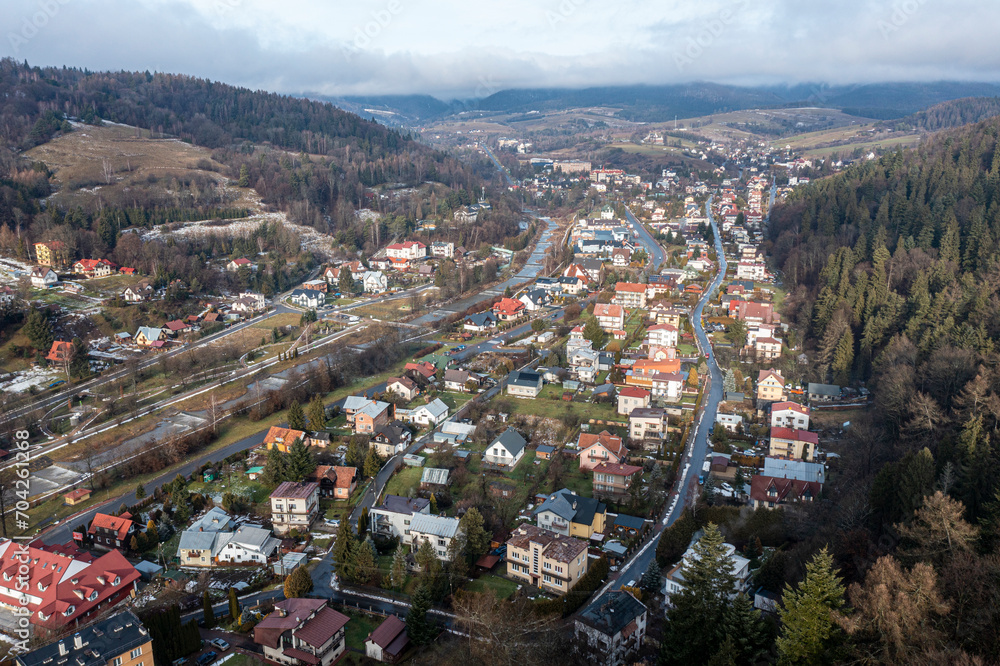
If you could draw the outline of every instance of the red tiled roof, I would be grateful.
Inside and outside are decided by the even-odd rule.
[[[58,362],[62,362],[68,359],[72,352],[72,343],[64,341],[54,341],[50,350],[45,358],[50,361]]]
[[[596,473],[602,473],[617,476],[627,477],[642,471],[642,467],[631,465],[616,463],[601,463],[592,470]]]
[[[64,498],[72,500],[78,500],[82,498],[88,497],[91,493],[90,489],[84,488],[78,488],[65,494]]]
[[[276,426],[272,426],[266,435],[263,443],[268,445],[278,443],[284,446],[291,446],[296,439],[305,439],[305,432],[288,428],[284,428]]]
[[[319,484],[313,483],[305,483],[286,481],[280,484],[269,496],[273,498],[308,499],[317,488]]]
[[[617,282],[615,286],[615,292],[623,292],[644,293],[646,290],[646,285],[637,283],[621,282]]]
[[[507,314],[514,314],[523,310],[525,307],[524,303],[519,300],[505,297],[501,299],[494,304],[492,309],[496,312]]]
[[[595,318],[603,316],[608,317],[624,317],[624,310],[621,305],[613,304],[607,304],[600,303],[595,304],[594,313]]]
[[[301,623],[300,618],[307,617],[327,604],[324,599],[292,598],[274,605],[276,609],[254,627],[254,643],[274,648],[279,646],[282,634],[286,631],[294,629]]]
[[[757,381],[759,383],[764,380],[771,376],[775,377],[783,387],[784,385],[784,380],[781,374],[775,371],[771,370],[760,370]]]
[[[624,445],[621,437],[615,436],[606,431],[603,431],[596,435],[588,433],[580,433],[578,440],[578,447],[581,453],[595,445],[600,444],[611,453],[617,457],[622,459],[628,453],[628,449]]]
[[[786,428],[778,427],[773,427],[770,431],[770,439],[784,439],[796,441],[801,441],[810,443],[814,445],[818,445],[818,434],[810,431]]]
[[[334,466],[336,477],[335,488],[350,488],[357,474],[357,468],[344,466]]]
[[[121,516],[114,516],[97,512],[87,533],[94,534],[98,528],[107,529],[116,532],[116,539],[123,540],[134,523],[132,522],[130,514],[124,514]]]
[[[772,414],[777,411],[790,410],[806,415],[810,413],[809,408],[794,402],[787,401],[785,402],[776,402],[771,405],[771,410]]]
[[[366,642],[370,641],[384,649],[390,645],[400,634],[405,634],[406,628],[405,623],[395,615],[388,615],[382,623],[373,631],[369,635]]]
[[[752,478],[750,496],[752,500],[778,503],[790,499],[797,499],[807,493],[813,497],[817,497],[823,487],[819,482],[773,477],[760,475],[756,475]],[[776,493],[773,497],[768,494],[768,490],[773,487]]]
[[[316,615],[295,632],[296,637],[310,645],[317,648],[321,647],[327,642],[341,629],[348,623],[349,618],[326,605],[318,611]]]

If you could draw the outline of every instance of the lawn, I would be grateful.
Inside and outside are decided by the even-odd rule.
[[[406,467],[393,475],[386,485],[385,494],[391,494],[403,497],[407,497],[410,489],[418,490],[422,473],[423,467]]]
[[[350,618],[345,630],[345,636],[347,647],[356,649],[364,653],[365,649],[365,642],[368,636],[381,622],[377,619],[362,613],[347,610],[346,606],[339,610]]]
[[[615,405],[611,403],[601,404],[575,400],[568,402],[561,399],[563,389],[554,385],[547,385],[535,400],[518,400],[512,401],[513,406],[512,411],[521,414],[530,414],[542,417],[560,419],[569,411],[575,413],[581,420],[585,422],[591,419],[604,420],[621,420],[616,411]]]
[[[254,656],[243,653],[231,653],[225,662],[226,666],[263,666],[266,662]]]
[[[517,583],[507,578],[503,577],[506,572],[506,564],[501,564],[498,568],[496,574],[488,573],[469,583],[466,587],[467,591],[481,593],[491,589],[499,599],[505,599],[513,595],[516,591],[518,587]]]
[[[449,413],[453,413],[456,411],[467,402],[472,399],[472,395],[467,393],[449,392],[439,392],[436,397],[442,400],[449,408]]]
[[[243,497],[250,498],[252,502],[259,503],[267,499],[272,489],[268,488],[256,481],[252,481],[243,474],[228,474],[215,481],[206,483],[202,481],[191,482],[187,488],[192,492],[207,494],[212,494],[223,491],[230,492]]]
[[[281,327],[288,326],[297,328],[300,323],[302,315],[299,313],[289,313],[279,313],[251,325],[251,328],[263,329],[270,330],[276,327]]]

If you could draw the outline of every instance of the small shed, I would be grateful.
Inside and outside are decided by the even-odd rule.
[[[275,574],[279,576],[288,576],[297,566],[306,564],[308,558],[307,554],[302,552],[288,552],[280,560],[274,563],[273,568]]]
[[[550,459],[554,451],[554,447],[547,445],[539,445],[536,450],[536,457],[540,459]]]
[[[143,560],[135,565],[136,570],[140,573],[142,580],[147,581],[147,582],[152,580],[163,572],[164,568],[160,565],[156,563]]]
[[[91,497],[91,490],[84,488],[78,488],[65,494],[64,499],[65,503],[70,506],[78,504],[85,501]]]
[[[425,459],[423,457],[413,454],[408,454],[403,457],[403,461],[405,465],[412,467],[422,467],[424,463]]]
[[[204,470],[202,474],[203,482],[208,483],[213,481],[218,478],[218,472],[213,468],[209,468]]]
[[[450,470],[443,468],[425,468],[423,471],[420,484],[421,490],[435,490],[447,488],[450,480],[449,476]]]
[[[250,468],[245,472],[250,480],[255,480],[263,473],[264,467],[262,466],[255,466]]]

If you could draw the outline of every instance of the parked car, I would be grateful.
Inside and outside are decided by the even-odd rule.
[[[221,638],[215,638],[210,641],[210,645],[217,648],[223,652],[227,651],[231,646],[228,642]]]
[[[197,666],[206,666],[214,661],[218,655],[215,651],[209,651],[200,656],[197,660]]]

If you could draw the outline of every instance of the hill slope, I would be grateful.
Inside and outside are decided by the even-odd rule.
[[[1000,97],[968,97],[940,103],[913,114],[884,124],[899,128],[909,128],[933,131],[947,129],[977,122],[993,116],[1000,115]]]

